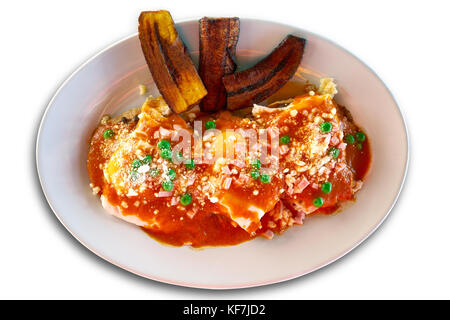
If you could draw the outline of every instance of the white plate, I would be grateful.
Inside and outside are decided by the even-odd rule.
[[[119,220],[105,213],[98,198],[90,191],[86,163],[89,137],[103,114],[115,114],[141,104],[145,99],[138,94],[138,84],[146,83],[153,94],[157,93],[144,59],[137,35],[130,36],[105,49],[76,70],[59,89],[49,104],[43,118],[37,140],[37,167],[43,190],[52,209],[71,234],[98,256],[126,270],[154,280],[185,286],[205,288],[238,288],[264,285],[299,277],[335,261],[354,248],[371,234],[387,216],[395,203],[401,189],[407,169],[408,157],[408,141],[406,127],[400,111],[392,95],[376,74],[357,58],[337,45],[319,36],[294,27],[260,20],[241,19],[241,30],[237,53],[239,64],[244,65],[255,61],[268,52],[290,33],[303,37],[308,40],[302,66],[313,80],[320,76],[333,76],[339,85],[338,102],[347,106],[356,120],[364,129],[370,138],[373,155],[372,167],[363,188],[357,195],[356,203],[349,205],[338,215],[309,217],[303,226],[296,226],[270,241],[260,238],[236,246],[206,248],[197,250],[186,247],[175,248],[157,242],[136,227]],[[198,21],[187,21],[176,24],[191,54],[196,58],[198,51]]]

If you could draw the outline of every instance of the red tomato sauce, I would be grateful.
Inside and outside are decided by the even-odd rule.
[[[281,191],[284,187],[284,180],[273,174],[270,184],[259,184],[255,188],[255,182],[236,183],[240,174],[249,176],[254,168],[247,166],[243,168],[232,165],[227,166],[231,172],[234,168],[238,172],[230,188],[221,194],[232,195],[228,203],[233,212],[243,217],[251,217],[242,204],[252,203],[266,212],[261,221],[261,226],[251,232],[247,232],[228,216],[222,207],[215,203],[203,201],[204,195],[201,188],[201,183],[218,175],[213,169],[213,165],[197,164],[192,171],[182,165],[173,167],[177,177],[196,176],[196,181],[187,187],[193,202],[184,208],[170,203],[169,199],[154,197],[160,189],[161,179],[156,177],[146,181],[147,189],[131,201],[127,195],[119,193],[113,185],[105,181],[104,167],[107,162],[118,147],[114,142],[127,136],[135,129],[137,122],[132,120],[123,122],[109,122],[98,127],[91,138],[87,164],[91,185],[99,188],[98,194],[106,197],[112,206],[121,206],[123,216],[134,215],[145,221],[158,220],[159,229],[145,227],[141,229],[158,241],[175,246],[188,245],[192,247],[234,245],[262,235],[269,237],[272,232],[281,233],[298,221],[299,215],[286,200],[300,201],[307,208],[314,207],[314,199],[319,197],[323,199],[323,205],[313,213],[331,214],[338,209],[341,202],[354,199],[354,182],[363,179],[369,170],[371,158],[369,139],[366,135],[364,141],[356,141],[352,144],[348,143],[345,148],[345,159],[340,160],[346,165],[344,170],[330,174],[329,181],[333,187],[330,193],[324,194],[319,185],[310,183],[302,192],[294,196],[286,196]],[[252,123],[243,118],[233,116],[227,112],[199,117],[204,122],[213,119],[218,130],[229,128],[251,127]],[[282,116],[277,124],[284,129],[283,134],[305,144],[297,130],[297,126],[292,125],[287,115],[285,121]],[[357,132],[363,132],[352,121],[344,117],[337,106],[341,118],[343,134],[355,136]],[[187,129],[188,124],[176,115],[163,122],[162,126],[171,129],[175,124]],[[156,129],[152,128],[145,133],[148,137],[148,143],[155,147],[160,139],[153,137]],[[293,170],[292,162],[280,159],[280,170]],[[105,139],[102,134],[108,129],[114,130],[115,136],[111,139]],[[311,98],[310,107],[325,108],[316,99]],[[152,152],[154,163],[159,151],[153,147],[146,152]],[[130,163],[134,160],[133,156],[124,155],[124,161]],[[174,179],[175,190],[181,184],[180,180]],[[262,123],[271,121],[269,117]]]

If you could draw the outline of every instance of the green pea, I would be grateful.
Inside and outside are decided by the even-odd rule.
[[[192,196],[188,193],[183,194],[180,198],[180,203],[185,206],[189,205],[192,201]]]
[[[362,150],[363,149],[363,145],[361,143],[357,143],[356,147],[357,147],[358,150]]]
[[[313,205],[317,207],[321,207],[324,203],[324,202],[323,198],[319,197],[315,198],[313,201]]]
[[[333,127],[331,123],[329,122],[325,122],[320,125],[320,129],[323,133],[327,133],[331,131]]]
[[[332,188],[332,184],[329,182],[325,182],[324,184],[323,182],[321,189],[323,193],[327,194],[331,192]]]
[[[171,148],[170,142],[166,140],[163,140],[159,141],[157,145],[160,150],[170,150]]]
[[[260,169],[261,168],[261,164],[260,160],[255,158],[254,160],[253,158],[252,164],[251,162],[252,167],[256,169]]]
[[[280,143],[283,144],[288,144],[290,141],[290,137],[286,135],[287,136],[282,136],[280,139]]]
[[[173,188],[173,182],[169,180],[167,180],[162,182],[162,188],[166,191],[171,191]]]
[[[338,158],[340,151],[339,149],[335,147],[331,147],[329,150],[329,154],[334,158],[336,158],[334,159]]]
[[[186,161],[185,164],[186,168],[190,170],[194,169],[195,167],[195,163],[193,159],[190,159]]]
[[[163,159],[170,161],[172,160],[172,151],[168,149],[163,149],[160,154]]]
[[[168,172],[167,176],[168,176],[170,180],[174,180],[176,176],[176,172],[172,169],[169,169]]]
[[[151,163],[153,158],[152,157],[151,155],[147,155],[143,158],[142,162],[145,164],[147,164],[147,165]]]
[[[109,139],[113,137],[115,133],[114,132],[112,129],[108,129],[103,132],[103,136],[105,139]]]
[[[138,169],[141,165],[142,166],[143,163],[138,159],[136,159],[132,162],[132,166],[134,169]]]
[[[348,133],[345,137],[345,141],[349,144],[353,144],[355,143],[355,139],[353,135],[349,134]]]
[[[208,129],[212,129],[216,128],[216,125],[214,121],[207,121],[205,124],[205,128]]]
[[[256,180],[257,179],[260,177],[260,172],[257,170],[252,170],[250,173],[251,177]]]
[[[159,175],[160,171],[158,169],[154,168],[153,168],[149,170],[149,175],[153,177],[155,177]]]
[[[360,132],[358,132],[354,135],[356,136],[356,140],[360,142],[361,142],[365,141],[366,137],[364,133]]]
[[[267,184],[271,182],[271,176],[270,176],[266,174],[261,174],[260,179],[262,183],[266,183]]]

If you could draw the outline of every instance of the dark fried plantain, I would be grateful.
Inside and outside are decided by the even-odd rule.
[[[142,12],[139,18],[139,37],[144,55],[155,82],[160,92],[167,103],[175,113],[180,113],[199,103],[202,98],[207,94],[207,92],[199,76],[183,42],[179,37],[173,21],[169,12],[163,10],[159,11],[150,11]]]
[[[288,35],[268,56],[249,69],[229,75],[223,76],[223,83],[226,89],[227,95],[227,108],[233,110],[250,106],[255,103],[262,101],[281,88],[295,73],[301,61],[303,54],[306,40],[292,35]]]
[[[236,47],[239,35],[239,18],[211,18],[205,17],[200,20],[200,51],[199,74],[208,92],[200,104],[201,111],[217,111],[225,108],[227,96],[225,88],[222,82],[222,77],[235,72],[237,66],[235,60]]]

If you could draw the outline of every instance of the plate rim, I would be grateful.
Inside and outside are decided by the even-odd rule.
[[[360,58],[344,47],[324,36],[300,27],[294,25],[283,23],[269,19],[263,19],[239,17],[247,22],[260,23],[268,23],[291,28],[303,31],[325,41],[342,50],[358,61],[373,74],[376,78],[383,86],[391,97],[398,111],[402,121],[406,140],[406,154],[404,162],[403,173],[401,181],[396,194],[389,208],[378,224],[350,248],[338,254],[328,261],[309,270],[287,275],[279,278],[260,282],[253,282],[235,285],[204,285],[161,278],[153,275],[146,274],[125,266],[105,256],[93,248],[89,246],[72,231],[64,222],[54,208],[48,197],[40,171],[39,158],[39,149],[41,132],[49,111],[55,99],[68,83],[88,64],[112,48],[132,38],[139,36],[137,32],[122,38],[108,45],[79,65],[58,87],[50,99],[46,106],[39,125],[36,137],[36,144],[35,155],[36,169],[41,189],[48,204],[54,214],[67,231],[80,243],[86,248],[93,253],[104,260],[119,268],[147,279],[172,285],[200,289],[227,290],[257,287],[280,283],[304,276],[325,267],[342,258],[355,249],[375,232],[391,213],[397,202],[404,187],[409,169],[410,157],[410,136],[403,110],[391,90],[376,72]],[[175,20],[176,25],[198,21],[201,18],[194,18],[190,18]]]

